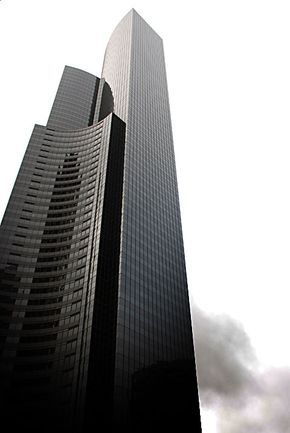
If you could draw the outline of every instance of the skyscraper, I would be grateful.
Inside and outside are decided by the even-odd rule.
[[[162,40],[135,11],[131,10],[116,27],[107,46],[101,79],[78,69],[66,67],[46,126],[35,126],[0,228],[1,328],[1,393],[3,413],[12,426],[33,431],[46,430],[86,432],[200,431],[199,409],[190,314],[166,76]]]

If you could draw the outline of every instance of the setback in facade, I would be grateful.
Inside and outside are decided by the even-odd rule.
[[[75,68],[65,67],[53,106],[46,126],[35,125],[0,228],[1,332],[1,420],[10,423],[11,431],[49,432],[201,432],[199,406],[178,194],[162,39],[135,11],[131,10],[118,25],[111,37],[106,50],[101,79]]]

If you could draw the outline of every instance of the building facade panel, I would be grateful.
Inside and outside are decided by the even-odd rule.
[[[133,388],[134,379],[157,365],[161,372],[161,364],[168,373],[170,364],[182,369],[182,364],[191,365],[190,381],[192,393],[188,397],[193,407],[198,405],[190,313],[184,255],[171,123],[162,40],[133,9],[116,28],[109,42],[106,52],[102,74],[111,85],[113,95],[118,95],[114,107],[116,114],[125,120],[127,126],[125,159],[124,190],[121,242],[119,299],[117,330],[115,391],[116,403],[120,425],[138,422],[132,414],[135,394]],[[152,384],[151,397],[143,401],[144,414],[148,403],[147,420],[147,428],[153,428],[153,412],[149,407],[154,395],[155,385]],[[170,392],[174,402],[174,385]],[[196,415],[191,411],[191,424]],[[179,418],[177,409],[175,419]]]

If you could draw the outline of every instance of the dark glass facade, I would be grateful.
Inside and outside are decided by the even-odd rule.
[[[1,404],[3,415],[13,428],[25,431],[121,432],[201,431],[191,324],[167,87],[162,40],[133,9],[124,18],[113,33],[106,51],[101,79],[75,68],[66,67],[46,126],[35,126],[0,228],[1,330]]]

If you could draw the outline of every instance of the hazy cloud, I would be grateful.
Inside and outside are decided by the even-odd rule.
[[[201,404],[205,407],[214,407],[218,420],[218,433],[290,433],[290,412],[289,408],[290,394],[290,368],[273,368],[261,373],[252,347],[249,338],[241,325],[229,317],[222,315],[210,316],[195,308],[193,312],[196,357]]]
[[[255,382],[252,371],[255,366],[256,362],[255,356],[248,336],[240,325],[227,316],[222,315],[216,316],[209,316],[195,307],[193,315],[196,357],[198,369],[198,380],[201,391],[200,396],[204,403],[208,404],[213,403],[216,399],[237,397],[244,391],[250,387],[255,385]]]
[[[290,386],[290,368],[276,369],[268,369],[264,374],[257,375],[256,379],[259,385],[259,392],[251,392],[249,391],[243,405],[239,408],[233,405],[228,402],[222,406],[221,402],[217,408],[218,414],[218,424],[220,433],[290,433],[290,413],[289,408]]]

